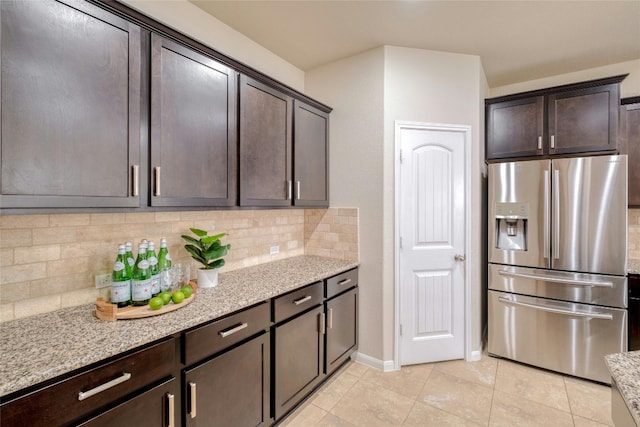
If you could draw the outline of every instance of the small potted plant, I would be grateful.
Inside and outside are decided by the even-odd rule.
[[[218,269],[226,264],[222,257],[226,255],[230,247],[230,244],[224,245],[220,244],[220,239],[227,235],[225,233],[209,236],[207,231],[195,228],[190,228],[190,230],[197,238],[187,235],[180,236],[188,243],[183,247],[189,252],[193,259],[205,266],[199,269],[197,273],[198,288],[204,288],[213,287],[218,284]]]

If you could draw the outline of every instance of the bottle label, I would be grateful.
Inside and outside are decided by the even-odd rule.
[[[112,282],[111,289],[111,302],[116,303],[125,302],[130,300],[131,292],[131,284],[129,280],[119,282]]]
[[[132,301],[142,301],[147,300],[151,298],[151,279],[147,279],[143,280],[132,280],[131,290],[132,294]]]
[[[149,263],[147,260],[143,260],[139,262],[138,267],[139,270],[145,270],[149,268]]]
[[[128,259],[127,257],[127,261],[130,267],[133,267],[135,263],[135,260],[133,258],[129,257]]]
[[[125,264],[122,262],[118,261],[114,263],[113,270],[113,271],[118,272],[119,272],[125,269]]]
[[[158,264],[158,260],[157,258],[152,256],[153,257],[149,257],[147,260],[150,266],[156,266]]]
[[[160,276],[161,275],[157,274],[151,276],[151,294],[153,295],[157,295],[160,291]]]
[[[169,253],[167,253],[166,258],[167,260],[171,261],[172,259]]]

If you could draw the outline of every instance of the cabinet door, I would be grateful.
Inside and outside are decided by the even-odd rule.
[[[127,400],[115,407],[79,425],[85,427],[102,427],[125,426],[148,427],[171,426],[179,426],[179,419],[180,397],[179,393],[178,382],[175,378],[171,379],[141,394]]]
[[[2,42],[1,63],[1,203],[4,208],[87,207],[139,207],[140,201],[134,181],[135,170],[140,164],[140,115],[141,43],[139,27],[85,2],[71,0],[13,1],[0,1]]]
[[[246,76],[240,75],[240,205],[245,206],[290,206],[293,191],[291,178],[292,102],[291,98],[274,89]]]
[[[548,102],[549,154],[557,154],[608,151],[613,152],[617,150],[618,115],[619,109],[619,83],[567,91],[549,95]]]
[[[629,322],[628,351],[636,351],[640,350],[640,276],[636,275],[630,275],[628,279],[629,294],[628,315]]]
[[[293,167],[295,190],[294,206],[308,206],[329,207],[328,163],[329,149],[329,114],[323,112],[297,100],[294,103],[294,169]]]
[[[495,159],[544,155],[543,143],[545,138],[544,131],[544,96],[527,98],[490,104],[487,107],[486,130],[487,134],[486,147],[486,156],[488,160]]]
[[[628,154],[628,203],[629,207],[640,207],[640,102],[630,104],[622,105],[620,109],[620,130],[621,154]]]
[[[326,317],[327,321],[326,332],[326,373],[330,374],[344,362],[348,359],[351,354],[357,347],[357,327],[358,305],[358,289],[355,288],[326,302]]]
[[[323,378],[324,338],[323,340],[324,318],[323,307],[321,306],[274,328],[275,356],[274,368],[275,398],[275,418],[279,419],[290,410],[311,391]]]
[[[152,169],[151,186],[152,190],[151,205],[156,206],[232,206],[236,204],[236,105],[237,77],[234,71],[210,58],[152,33],[151,122],[151,161]]]
[[[260,336],[194,368],[185,371],[184,378],[185,414],[185,426],[198,426],[202,427],[219,426],[257,426],[270,424],[270,353],[269,332]]]

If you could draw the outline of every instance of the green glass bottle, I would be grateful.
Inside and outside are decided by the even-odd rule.
[[[168,252],[167,243],[166,239],[162,238],[161,240],[160,247],[158,254],[158,268],[160,275],[160,291],[167,291],[171,289],[171,278],[170,274],[171,266],[171,258]]]
[[[146,258],[146,247],[144,244],[140,244],[138,250],[138,255],[134,265],[131,289],[131,294],[132,304],[135,306],[142,306],[148,304],[149,300],[151,297],[151,275],[149,263]]]
[[[125,245],[119,245],[117,255],[112,272],[111,297],[111,302],[115,304],[120,308],[128,306],[131,304],[131,275],[128,274],[126,266],[125,253],[126,252]]]
[[[158,266],[158,259],[155,253],[154,241],[148,241],[148,248],[146,252],[147,260],[149,263],[151,275],[151,293],[152,297],[157,296],[160,292],[160,272]]]
[[[130,242],[126,242],[125,245],[125,266],[127,270],[129,277],[132,277],[133,273],[133,269],[135,262],[135,258],[133,257],[132,248],[132,243]]]

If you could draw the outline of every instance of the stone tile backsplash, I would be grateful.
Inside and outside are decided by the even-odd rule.
[[[222,271],[230,271],[275,260],[306,254],[323,256],[353,261],[358,261],[358,217],[356,208],[304,209],[129,213],[25,215],[0,215],[0,322],[51,311],[61,308],[93,302],[97,296],[109,296],[109,288],[95,290],[95,274],[110,273],[118,244],[130,241],[135,245],[144,238],[154,241],[157,249],[162,236],[167,239],[173,262],[192,262],[191,276],[195,277],[198,266],[183,248],[182,234],[188,234],[191,227],[229,234],[222,241],[232,245]],[[279,246],[279,254],[269,255],[271,246]]]

